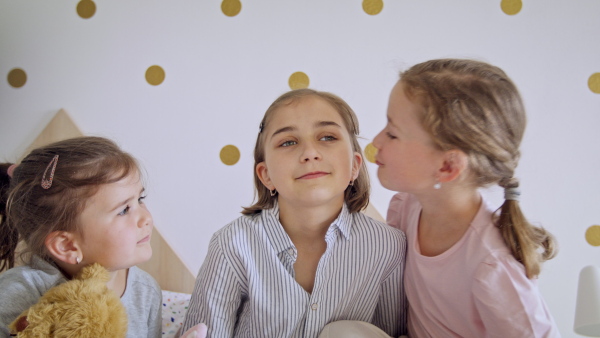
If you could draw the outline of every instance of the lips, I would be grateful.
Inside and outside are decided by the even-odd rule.
[[[313,179],[318,178],[329,174],[327,172],[317,171],[315,172],[311,172],[303,175],[297,178],[298,179]]]
[[[150,241],[150,237],[152,236],[148,235],[147,236],[143,238],[139,241],[138,240],[137,244],[141,244],[146,243]]]

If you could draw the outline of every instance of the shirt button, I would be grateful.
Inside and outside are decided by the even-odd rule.
[[[288,249],[288,253],[293,256],[294,254],[294,250],[292,249]]]
[[[311,306],[312,311],[313,310],[317,310],[318,306],[317,303],[313,303]]]

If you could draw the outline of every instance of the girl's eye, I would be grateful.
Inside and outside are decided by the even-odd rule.
[[[144,196],[140,196],[138,199],[138,203],[140,204],[144,204],[144,200],[147,196],[145,194]]]
[[[326,141],[333,141],[338,139],[336,137],[331,135],[326,135],[328,136],[324,136],[319,140]]]
[[[297,144],[297,142],[295,141],[287,141],[283,142],[280,146],[282,147],[286,147],[291,146]]]
[[[127,205],[122,211],[118,213],[119,216],[123,216],[127,214],[128,214],[128,213],[130,209],[129,205],[128,207]]]
[[[386,135],[388,138],[394,140],[392,139],[397,139],[397,137],[388,132],[386,132]]]

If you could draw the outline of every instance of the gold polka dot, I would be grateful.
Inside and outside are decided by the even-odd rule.
[[[363,9],[367,14],[372,15],[376,15],[380,13],[382,11],[383,7],[383,0],[363,0],[362,5]]]
[[[95,14],[96,10],[96,6],[94,2],[90,0],[82,0],[78,3],[77,8],[77,12],[80,17],[86,19],[90,18]]]
[[[600,246],[600,226],[598,225],[593,225],[588,228],[585,234],[586,240],[590,245],[595,246]]]
[[[600,94],[600,73],[595,73],[591,75],[588,80],[588,85],[590,89],[593,93]]]
[[[297,89],[308,88],[309,84],[310,83],[309,78],[305,73],[301,72],[294,72],[289,78],[289,87],[293,90]]]
[[[227,16],[232,17],[237,15],[240,13],[242,6],[241,2],[238,0],[223,0],[221,4],[221,9],[223,13]]]
[[[19,68],[13,68],[8,74],[7,78],[9,85],[15,88],[19,88],[25,85],[27,78],[25,71]]]
[[[233,165],[237,163],[239,161],[240,157],[240,153],[239,149],[235,146],[231,145],[226,145],[221,149],[220,154],[220,158],[223,163],[227,165]]]
[[[157,65],[153,65],[147,69],[145,76],[148,83],[155,86],[159,85],[164,81],[165,77],[165,72],[161,67]]]
[[[365,147],[364,152],[364,154],[367,160],[372,163],[375,163],[376,161],[375,157],[377,153],[377,148],[371,143],[370,143]]]
[[[522,8],[522,1],[520,0],[502,0],[501,3],[501,8],[504,13],[508,15],[514,15],[520,12]]]

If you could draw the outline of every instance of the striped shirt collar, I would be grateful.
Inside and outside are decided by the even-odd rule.
[[[278,254],[289,249],[295,248],[291,240],[285,231],[279,220],[279,209],[278,204],[276,201],[272,209],[266,209],[262,211],[261,215],[265,229],[274,249]],[[334,236],[338,230],[346,240],[350,239],[353,218],[347,207],[348,206],[344,203],[341,211],[337,218],[333,221],[328,230],[325,237],[327,242],[335,238]]]

